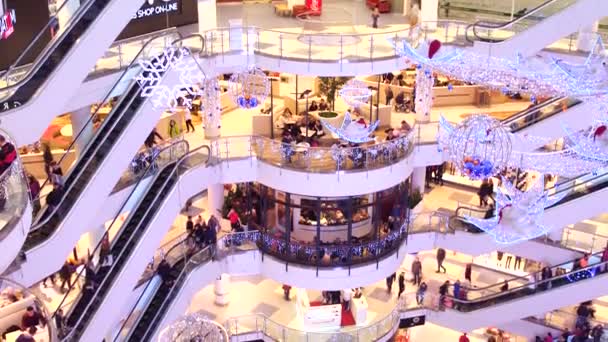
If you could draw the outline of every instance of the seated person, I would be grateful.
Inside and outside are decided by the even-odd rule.
[[[321,137],[325,135],[322,124],[320,120],[315,120],[315,122],[313,128],[316,132],[316,134],[314,134],[318,137]]]
[[[402,120],[401,123],[400,130],[404,133],[406,133],[410,131],[411,130],[411,126],[406,122],[408,121]]]
[[[283,112],[279,117],[276,122],[276,127],[279,128],[285,128],[286,125],[291,124],[289,123],[293,121],[293,115],[289,108],[285,108]]]
[[[324,111],[329,109],[328,105],[325,101],[325,99],[321,99],[319,104],[318,106],[318,110],[320,111]]]
[[[16,342],[35,342],[34,336],[36,335],[37,329],[35,326],[32,326],[17,337]]]
[[[316,101],[313,100],[311,104],[310,105],[308,110],[311,111],[318,111],[319,109],[318,105],[317,105]]]

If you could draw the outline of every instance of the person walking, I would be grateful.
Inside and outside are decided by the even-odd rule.
[[[195,129],[192,123],[192,118],[190,110],[186,109],[184,112],[184,115],[187,131],[188,134],[190,131],[191,128],[193,133],[194,131],[195,133]]]
[[[472,263],[467,263],[465,267],[465,275],[464,273],[465,280],[467,280],[472,287]]]
[[[396,273],[393,273],[393,274],[386,278],[387,292],[390,293],[392,292],[392,287],[394,280],[395,282],[396,277]]]
[[[411,270],[413,275],[413,279],[412,282],[417,285],[419,286],[421,282],[422,265],[418,257],[416,257],[412,263]]]
[[[399,289],[398,296],[397,298],[399,299],[401,295],[405,290],[405,273],[403,272],[401,272],[398,279],[398,283]]]
[[[427,285],[425,282],[421,282],[416,292],[416,300],[418,305],[422,305],[423,303],[425,294],[427,289]]]
[[[378,20],[380,16],[380,13],[378,8],[377,6],[373,9],[371,17],[372,19],[372,27],[374,28],[378,28]]]
[[[440,273],[441,270],[443,270],[443,273],[447,273],[447,271],[445,267],[443,265],[446,255],[446,251],[442,248],[438,248],[436,257],[437,261],[437,269],[436,273]]]
[[[390,86],[391,85],[387,86],[386,87],[385,93],[386,101],[386,105],[388,106],[390,105],[393,98],[394,98],[394,94]]]
[[[468,338],[466,333],[464,333],[460,336],[459,341],[460,342],[470,342],[469,338]]]
[[[291,286],[286,284],[283,284],[282,288],[284,292],[284,298],[286,301],[290,301],[290,294]]]
[[[170,139],[174,139],[178,137],[180,134],[180,130],[178,126],[177,125],[175,120],[170,120],[169,122],[168,131],[168,135]]]

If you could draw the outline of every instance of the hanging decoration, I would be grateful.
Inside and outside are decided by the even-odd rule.
[[[584,63],[579,65],[573,65],[558,59],[542,56],[536,56],[525,58],[518,54],[512,59],[501,58],[478,54],[473,51],[456,47],[437,47],[435,41],[429,42],[424,40],[409,42],[405,39],[395,43],[396,52],[411,62],[440,73],[463,81],[486,86],[507,93],[526,93],[538,97],[571,96],[575,97],[600,96],[603,101],[608,94],[608,79],[604,57],[598,52],[602,48],[594,49]]]
[[[541,221],[545,208],[549,207],[560,201],[565,196],[567,192],[563,192],[557,195],[550,195],[544,191],[544,181],[537,181],[530,190],[523,192],[517,189],[518,188],[504,177],[502,181],[503,186],[498,188],[498,190],[495,194],[495,206],[493,217],[489,218],[482,218],[470,216],[464,216],[465,221],[474,225],[490,235],[492,235],[496,242],[503,244],[510,244],[534,238],[544,234],[548,232],[550,228],[542,224]]]
[[[355,79],[351,79],[340,89],[339,94],[346,103],[350,106],[357,108],[366,102],[372,96],[372,92],[365,83],[359,80]]]
[[[207,78],[203,83],[202,87],[201,106],[204,114],[203,117],[203,127],[207,128],[210,127],[221,128],[221,112],[220,89],[219,83],[217,77]]]
[[[581,157],[584,158],[596,161],[604,162],[608,162],[608,138],[607,125],[600,122],[591,128],[590,130],[575,132],[565,126],[564,128],[567,137],[570,141],[570,148]]]
[[[135,79],[142,89],[140,96],[150,98],[155,108],[174,112],[178,106],[183,106],[191,110],[193,98],[202,95],[199,87],[195,87],[196,84],[202,84],[206,78],[205,74],[196,61],[188,48],[184,47],[177,48],[173,47],[169,47],[164,50],[162,54],[149,60],[141,59],[138,62],[142,70],[141,72]],[[179,81],[174,85],[170,87],[166,85],[162,84],[164,74],[171,69],[177,72]]]
[[[374,140],[370,136],[379,125],[379,120],[377,120],[372,124],[368,125],[362,118],[357,121],[353,121],[349,112],[347,111],[344,116],[344,120],[340,128],[337,128],[331,125],[328,121],[321,119],[322,125],[332,133],[336,135],[341,139],[353,143],[362,143]]]
[[[159,342],[202,342],[206,341],[229,342],[229,338],[226,329],[218,323],[209,319],[201,313],[196,312],[182,317],[161,331],[159,338]]]
[[[270,82],[262,70],[252,66],[245,70],[232,75],[229,81],[229,92],[235,104],[244,109],[252,109],[263,103],[267,97],[270,91]]]
[[[487,115],[476,114],[468,118],[454,128],[448,122],[450,132],[439,142],[445,144],[442,149],[448,152],[450,161],[456,166],[462,174],[467,176],[473,180],[478,180],[490,177],[497,173],[508,165],[508,161],[511,156],[512,147],[510,133],[501,125],[499,121]],[[444,123],[448,121],[443,119]]]

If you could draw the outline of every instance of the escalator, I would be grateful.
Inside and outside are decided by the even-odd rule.
[[[588,266],[584,267],[578,266],[578,259],[550,267],[551,277],[547,277],[543,280],[540,272],[531,273],[525,276],[508,278],[502,282],[483,287],[465,289],[466,300],[461,291],[460,298],[455,298],[451,289],[443,306],[440,299],[437,304],[439,311],[433,314],[432,322],[438,324],[461,331],[469,331],[482,327],[494,326],[550,311],[563,307],[572,305],[606,295],[608,290],[602,285],[608,278],[608,273],[606,269],[607,262],[600,261],[601,252],[590,256]],[[507,283],[508,289],[504,288]]]
[[[466,37],[469,42],[473,42],[475,51],[497,57],[515,58],[515,53],[521,54],[525,57],[531,56],[561,39],[577,31],[584,25],[592,26],[595,22],[608,15],[608,2],[601,0],[546,0],[538,6],[507,22],[480,21],[468,26],[466,30]]]
[[[140,68],[134,61],[118,80],[112,90],[125,82],[130,83],[126,91],[81,154],[71,172],[64,178],[63,195],[58,205],[54,209],[44,208],[38,220],[31,230],[22,248],[25,258],[17,272],[13,272],[13,277],[28,285],[32,284],[57,270],[82,233],[86,232],[87,224],[102,203],[99,199],[107,197],[148,134],[156,124],[157,120],[137,113],[159,113],[153,107],[152,103],[141,96],[142,88],[137,82],[131,79],[132,70]],[[162,83],[168,82],[177,83],[177,74],[168,72]],[[45,260],[44,268],[27,260]],[[141,52],[146,50],[145,45]],[[79,135],[74,142],[78,141]]]
[[[97,61],[131,19],[133,14],[141,5],[141,1],[109,0],[66,0],[47,24],[9,68],[0,74],[3,86],[0,90],[0,112],[3,127],[15,137],[19,145],[30,143],[38,139],[51,120],[62,111],[64,105],[78,88]],[[59,22],[62,26],[57,33],[41,51],[37,51],[47,38],[49,30],[56,27]],[[22,64],[33,54],[38,56],[24,73]]]
[[[110,313],[116,311],[128,296],[138,280],[138,271],[144,268],[150,255],[160,242],[168,228],[181,208],[180,198],[183,194],[179,185],[185,175],[194,170],[205,169],[210,156],[210,149],[206,146],[201,146],[164,166],[155,177],[125,221],[111,244],[110,252],[113,256],[112,266],[101,267],[96,271],[94,276],[80,272],[78,278],[85,278],[85,289],[71,308],[67,317],[67,325],[72,328],[65,341],[94,340],[105,333],[112,323],[108,318]],[[86,290],[88,281],[94,281],[96,285],[93,290]],[[117,221],[123,210],[119,210],[108,231]],[[194,179],[201,179],[199,174],[190,173]],[[176,210],[175,215],[168,214],[169,208]],[[77,290],[74,283],[70,291]],[[99,245],[93,250],[93,254],[99,249]],[[62,303],[68,298],[69,292]],[[134,196],[134,191],[129,197]]]

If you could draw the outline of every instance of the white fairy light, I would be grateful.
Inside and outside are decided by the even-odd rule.
[[[244,70],[233,74],[230,79],[228,90],[234,103],[240,107],[246,109],[252,109],[257,107],[258,105],[263,104],[270,91],[270,82],[262,70],[253,66],[251,66]]]
[[[348,110],[345,114],[343,122],[340,128],[336,128],[327,121],[321,118],[322,125],[331,132],[343,140],[354,143],[363,143],[374,140],[370,137],[379,124],[379,120],[368,126],[363,119],[357,121],[353,121]]]
[[[503,244],[510,244],[534,238],[547,233],[551,228],[541,223],[545,208],[549,207],[564,198],[566,191],[558,195],[550,196],[544,190],[544,182],[538,180],[529,191],[523,192],[519,190],[511,183],[507,179],[503,178],[503,187],[499,187],[496,193],[495,201],[496,205],[493,218],[482,218],[465,215],[464,219],[492,236],[496,242]]]
[[[194,313],[182,317],[161,331],[159,338],[159,342],[205,342],[209,341],[218,342],[228,342],[229,338],[227,332],[223,326],[209,319],[205,316],[199,313]]]
[[[371,96],[372,92],[365,83],[359,80],[355,79],[351,79],[340,89],[339,94],[342,99],[349,105],[358,108],[368,100]]]

